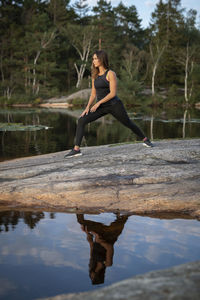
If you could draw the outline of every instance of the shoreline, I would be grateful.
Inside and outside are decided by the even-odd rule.
[[[84,102],[88,100],[90,96],[91,90],[91,88],[84,88],[86,89],[79,90],[71,94],[66,96],[62,96],[54,97],[47,99],[39,99],[41,98],[36,99],[36,102],[28,103],[19,103],[7,105],[2,106],[4,107],[30,107],[34,108],[34,107],[55,108],[69,108],[76,107],[76,106],[80,107],[80,101]],[[180,104],[176,102],[178,101],[167,103],[158,103],[154,101],[156,100],[152,97],[151,93],[147,87],[140,96],[140,97],[144,97],[145,96],[151,98],[152,100],[151,104],[146,105],[148,106],[157,107],[157,106],[170,107],[179,107],[194,108],[198,110],[200,109],[200,102],[192,103],[185,103],[185,101],[183,98],[183,103]],[[76,103],[77,99],[78,101],[78,106]],[[75,104],[72,104],[74,100]],[[138,103],[135,105],[138,106]],[[162,95],[159,96],[162,97]]]

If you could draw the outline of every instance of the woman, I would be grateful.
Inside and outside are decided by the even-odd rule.
[[[106,53],[102,50],[98,50],[93,54],[92,73],[92,89],[90,98],[86,107],[79,118],[76,133],[75,146],[69,153],[65,155],[65,158],[82,155],[80,148],[81,142],[84,135],[84,131],[85,125],[96,120],[101,117],[109,113],[111,114],[119,121],[124,125],[132,130],[133,134],[134,133],[143,140],[145,146],[150,147],[154,147],[150,141],[137,126],[130,120],[121,100],[116,96],[117,88],[117,81],[115,73],[109,69],[108,57]],[[93,102],[97,97],[97,101],[93,106]]]

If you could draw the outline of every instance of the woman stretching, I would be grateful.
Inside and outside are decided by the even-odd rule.
[[[115,73],[109,69],[108,57],[106,53],[102,50],[98,50],[93,54],[92,73],[92,88],[91,95],[88,102],[87,106],[79,118],[76,132],[75,145],[73,149],[69,153],[65,155],[65,158],[82,155],[80,148],[81,142],[84,135],[84,131],[85,125],[96,120],[105,115],[110,113],[114,117],[124,125],[132,130],[133,134],[134,133],[143,140],[143,144],[148,147],[153,147],[153,145],[150,141],[137,126],[130,120],[126,111],[123,104],[116,94],[117,88],[117,81]],[[97,99],[97,102],[93,105],[94,99]]]

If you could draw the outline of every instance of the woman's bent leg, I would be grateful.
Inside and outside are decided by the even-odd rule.
[[[142,139],[146,138],[145,137],[144,133],[141,130],[136,124],[131,121],[127,113],[121,100],[118,100],[111,108],[111,109],[110,113],[119,121],[124,125],[130,129],[139,137]]]
[[[81,144],[82,139],[84,135],[84,131],[85,125],[96,120],[101,117],[107,114],[108,113],[104,108],[100,106],[95,112],[89,112],[87,115],[83,115],[85,116],[79,118],[76,131],[75,144],[76,146],[80,146]]]

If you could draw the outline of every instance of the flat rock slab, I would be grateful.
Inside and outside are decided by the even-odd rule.
[[[95,299],[98,300],[139,300],[143,299],[154,300],[163,300],[167,299],[174,300],[200,300],[200,261],[197,262],[189,263],[171,268],[166,270],[155,271],[151,272],[125,280],[119,282],[111,285],[111,286],[96,290],[96,291],[74,294],[65,294],[43,299],[48,300],[80,300],[84,299],[91,300]]]
[[[49,209],[58,211],[67,209],[76,210],[117,211],[140,214],[147,213],[156,213],[173,212],[189,214],[194,217],[200,217],[200,139],[192,139],[190,140],[170,140],[155,142],[155,148],[146,148],[140,143],[91,147],[82,148],[83,155],[79,157],[64,159],[64,155],[67,151],[44,155],[7,161],[0,163],[0,205],[12,207]]]

